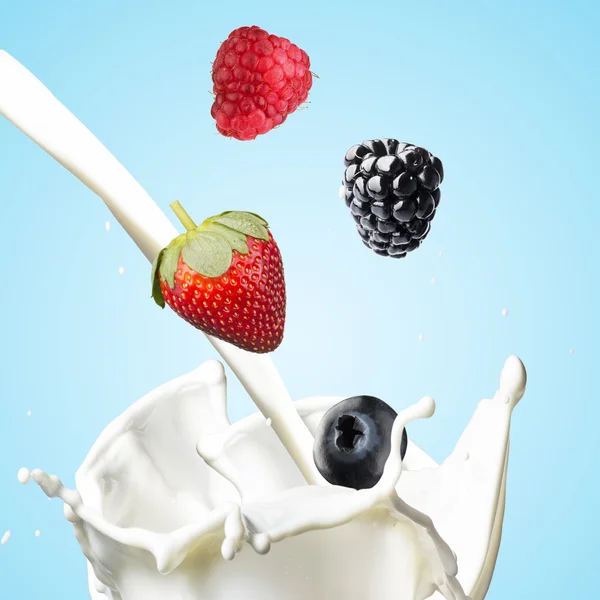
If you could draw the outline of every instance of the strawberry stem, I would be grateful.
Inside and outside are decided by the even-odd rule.
[[[193,220],[185,210],[182,206],[179,201],[175,201],[170,204],[171,208],[182,224],[186,229],[188,231],[194,230],[197,226]]]

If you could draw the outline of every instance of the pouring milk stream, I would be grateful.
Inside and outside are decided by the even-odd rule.
[[[249,353],[217,339],[206,336],[237,376],[261,412],[231,425],[227,417],[225,372],[219,361],[208,361],[191,373],[166,384],[139,400],[104,430],[76,475],[77,490],[66,489],[57,477],[36,469],[31,476],[49,497],[60,497],[87,561],[91,598],[119,600],[210,599],[324,599],[338,594],[350,600],[445,598],[483,600],[489,586],[499,547],[503,516],[511,414],[525,390],[526,376],[521,360],[513,356],[506,361],[495,397],[481,402],[451,455],[439,466],[411,441],[404,462],[399,458],[403,426],[412,419],[431,417],[436,405],[427,397],[398,414],[392,430],[392,447],[382,478],[373,489],[357,490],[330,485],[320,476],[312,457],[313,434],[322,415],[341,398],[311,398],[293,403],[269,356]],[[150,262],[178,233],[145,191],[96,138],[32,74],[8,54],[0,51],[0,112],[104,200],[110,210]]]

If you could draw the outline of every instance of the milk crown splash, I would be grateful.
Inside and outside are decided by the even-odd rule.
[[[502,517],[510,414],[524,391],[525,372],[519,360],[511,356],[503,371],[500,388],[493,399],[482,401],[452,455],[439,467],[410,441],[404,464],[400,459],[401,432],[408,420],[432,416],[434,401],[428,397],[398,415],[392,431],[392,449],[380,482],[373,489],[360,491],[328,485],[308,486],[261,414],[230,424],[226,416],[224,371],[219,362],[210,361],[192,373],[169,383],[140,400],[103,432],[77,474],[77,491],[66,489],[57,478],[35,469],[31,476],[50,497],[59,496],[67,505],[67,516],[90,563],[91,590],[99,589],[111,599],[138,600],[150,587],[162,590],[156,599],[177,593],[183,600],[207,597],[217,600],[244,597],[252,600],[265,597],[265,590],[277,590],[277,598],[327,598],[336,590],[349,598],[422,600],[437,591],[446,599],[465,599],[468,591],[474,600],[483,598],[493,571]],[[312,433],[324,413],[340,398],[313,398],[294,404],[298,414]],[[246,542],[258,555],[268,553],[272,544],[282,544],[257,563],[244,551],[233,563],[233,573],[215,563],[215,552],[231,560]],[[339,581],[349,569],[363,573],[367,581]],[[291,571],[292,566],[304,565],[303,579]],[[457,578],[457,561],[447,542],[457,551],[461,582]],[[255,574],[254,588],[248,590],[248,573]],[[398,569],[405,569],[402,582],[396,579]],[[153,567],[143,556],[153,555]],[[195,444],[206,462],[192,449]],[[353,548],[349,554],[339,549]]]
[[[356,491],[325,485],[313,462],[311,425],[333,402],[328,398],[294,405],[268,357],[252,355],[210,337],[211,342],[233,370],[272,427],[258,432],[252,419],[230,426],[219,447],[215,446],[218,418],[212,414],[213,431],[189,432],[187,437],[214,468],[190,459],[189,446],[165,459],[159,455],[178,443],[187,424],[203,422],[189,418],[188,411],[202,413],[208,402],[181,403],[181,390],[163,404],[165,390],[139,402],[105,431],[78,474],[78,491],[66,489],[57,478],[35,469],[32,476],[48,495],[62,497],[81,546],[91,565],[92,597],[99,590],[114,599],[217,598],[256,597],[327,598],[347,585],[346,598],[384,598],[390,594],[408,600],[421,600],[437,590],[450,600],[465,598],[463,587],[477,600],[485,595],[497,554],[503,510],[510,412],[523,393],[526,373],[516,356],[507,360],[500,388],[493,400],[482,402],[452,455],[439,467],[413,444],[409,445],[404,476],[400,480],[399,433],[403,413],[395,424],[394,448],[380,483],[371,491]],[[5,52],[0,52],[0,112],[102,198],[150,262],[178,233],[144,190],[86,128],[28,71]],[[233,559],[245,539],[260,554],[268,551],[271,543],[279,541],[297,550],[310,535],[322,536],[297,556],[307,562],[333,539],[329,553],[313,564],[312,573],[325,563],[327,568],[311,591],[303,588],[296,577],[293,586],[278,587],[279,571],[271,568],[254,591],[244,585],[249,572],[241,570],[236,577],[219,577],[215,588],[205,565],[212,564],[214,540],[219,538],[222,556]],[[385,573],[373,574],[373,568],[366,579],[351,580],[360,567],[349,563],[360,555],[363,564],[371,556],[363,550],[370,537],[363,528],[368,518],[387,544],[377,557],[379,564],[394,556],[393,575],[405,568],[401,589]],[[260,496],[249,482],[249,474],[259,479],[258,463],[244,461],[244,455],[260,452],[269,448],[265,461],[281,459],[280,469],[268,470],[270,481],[262,481],[271,493]],[[352,557],[345,555],[336,578],[335,566],[347,532],[358,527],[360,532]],[[198,373],[187,383],[202,382],[200,396],[205,402],[219,388]],[[457,551],[462,586],[457,582],[455,557],[432,523]],[[176,507],[155,512],[152,505],[161,495]],[[427,399],[409,414],[424,417],[433,404]],[[180,424],[180,429],[168,428],[169,420],[154,421],[160,410]],[[155,490],[144,477],[134,479],[137,469],[155,477]],[[155,556],[154,569],[148,569],[147,553]],[[149,434],[149,422],[160,426]],[[147,519],[146,527],[132,525]],[[155,410],[145,414],[145,403]],[[271,440],[262,439],[268,430]],[[276,433],[279,445],[272,445]]]

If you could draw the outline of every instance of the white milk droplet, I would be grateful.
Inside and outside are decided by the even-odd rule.
[[[439,254],[439,257],[442,257],[443,256],[443,252],[441,249],[438,254]]]
[[[346,198],[345,197],[345,187],[341,185],[338,191],[338,196],[342,199]]]
[[[39,538],[41,534],[40,531],[41,530],[36,530],[35,533],[35,537]]]
[[[433,279],[432,277],[430,281],[432,285],[435,285],[437,283],[437,279],[434,277]]]
[[[1,537],[0,544],[2,545],[6,544],[9,540],[11,536],[11,532],[10,531],[6,531],[2,538]]]
[[[109,221],[108,220],[105,224],[105,227],[106,231],[110,231],[110,228],[111,226]]]
[[[18,472],[17,477],[19,482],[24,485],[28,483],[30,479],[31,475],[30,471],[26,468],[21,468]]]
[[[124,274],[124,267],[119,267],[119,274],[122,275]]]
[[[267,426],[269,427],[272,425],[272,421],[271,418],[267,418],[266,421],[265,420]]]
[[[570,349],[569,352],[572,356],[575,352],[574,349]]]
[[[28,410],[27,413],[27,417],[30,417],[32,413],[31,410]]]
[[[504,308],[502,310],[502,316],[505,317],[508,315],[508,309]]]
[[[418,338],[420,343],[421,342],[424,340],[424,334],[419,334]]]

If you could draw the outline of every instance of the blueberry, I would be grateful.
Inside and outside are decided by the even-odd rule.
[[[318,425],[313,450],[314,461],[320,473],[331,484],[357,489],[365,489],[374,487],[380,479],[391,448],[390,438],[393,424],[397,414],[388,404],[373,396],[356,396],[341,401],[326,412]],[[401,444],[401,458],[404,459],[408,440],[404,429]]]

